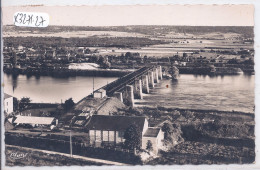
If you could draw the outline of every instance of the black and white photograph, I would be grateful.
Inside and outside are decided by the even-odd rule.
[[[100,5],[96,6],[86,5],[77,6],[13,5],[2,7],[2,93],[3,145],[4,163],[6,167],[45,166],[116,166],[195,165],[227,165],[231,164],[246,165],[254,164],[256,159],[255,145],[255,83],[254,16],[255,8],[253,4],[205,5],[179,5]]]

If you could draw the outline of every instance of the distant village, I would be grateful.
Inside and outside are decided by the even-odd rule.
[[[225,68],[240,68],[243,72],[252,73],[254,69],[254,50],[252,49],[240,48],[240,50],[226,49],[203,48],[199,50],[193,50],[189,52],[182,52],[168,56],[157,57],[146,55],[136,52],[127,52],[119,54],[116,54],[118,48],[106,48],[106,50],[98,48],[76,47],[65,46],[61,47],[48,47],[34,46],[30,47],[22,46],[13,46],[10,44],[5,46],[3,51],[4,61],[4,72],[10,73],[39,74],[39,75],[50,72],[68,71],[69,67],[71,63],[95,63],[99,65],[99,69],[136,69],[144,66],[145,65],[152,65],[156,64],[164,66],[166,68],[173,64],[179,67],[181,73],[190,73],[188,74],[196,73],[209,74],[212,67],[219,68],[219,73],[228,74]],[[252,44],[253,42],[249,39],[243,40],[244,44]],[[175,43],[189,43],[188,39],[183,41],[178,41]],[[207,70],[201,72],[200,69]]]

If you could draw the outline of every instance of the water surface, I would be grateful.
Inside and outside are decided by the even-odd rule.
[[[136,100],[136,105],[142,106],[147,105],[173,107],[177,108],[194,109],[217,110],[253,112],[254,102],[254,75],[219,76],[215,77],[190,75],[183,73],[177,83],[170,80],[163,80],[152,89],[151,90],[150,94],[144,94],[144,100]],[[45,76],[37,77],[33,76],[29,77],[22,75],[15,77],[4,74],[5,92],[19,99],[22,97],[30,97],[33,102],[58,103],[72,97],[75,102],[92,93],[93,91],[93,77],[85,77],[81,76],[65,78],[57,78]],[[116,77],[95,77],[94,82],[95,89],[99,88],[117,79]]]
[[[229,76],[231,75],[213,77],[205,76],[198,76],[194,75],[182,74],[180,78],[176,83],[170,80],[164,80],[157,84],[155,88],[151,90],[151,93],[147,95],[144,95],[144,101],[137,100],[136,103],[138,105],[154,105],[170,107],[190,109],[216,110],[235,111],[253,112],[254,102],[254,75],[241,75]]]
[[[93,77],[85,77],[81,76],[65,78],[57,78],[45,76],[35,77],[36,76],[28,77],[24,75],[20,75],[17,77],[13,77],[12,75],[8,75],[4,74],[4,82],[5,84],[4,91],[9,94],[19,99],[23,97],[30,97],[32,102],[53,103],[60,103],[62,99],[63,103],[67,99],[71,97],[73,98],[74,102],[76,102],[93,92]],[[116,77],[94,77],[94,84],[95,90],[117,79]]]

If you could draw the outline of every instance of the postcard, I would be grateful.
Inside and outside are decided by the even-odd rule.
[[[257,107],[255,105],[255,35],[254,31],[255,21],[255,6],[251,4],[217,4],[204,4],[136,5],[87,5],[51,5],[11,5],[2,7],[3,21],[2,86],[3,154],[2,161],[4,169],[23,168],[34,166],[47,168],[51,166],[64,167],[77,166],[90,168],[96,166],[101,168],[117,166],[143,168],[166,165],[171,167],[185,165],[239,165],[256,167],[256,138],[255,127]]]

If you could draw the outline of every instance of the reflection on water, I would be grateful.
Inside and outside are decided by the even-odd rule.
[[[178,81],[164,80],[155,86],[155,88],[150,90],[150,94],[144,94],[144,100],[137,100],[136,105],[154,105],[170,107],[194,109],[225,110],[232,111],[231,110],[249,112],[253,112],[254,102],[254,75],[219,76],[209,77],[211,76],[189,75],[181,75]],[[33,102],[60,102],[72,97],[75,102],[92,93],[93,83],[93,77],[82,77],[56,78],[44,76],[39,77],[31,76],[25,76],[21,75],[17,76],[8,75],[4,74],[5,92],[10,94],[18,98],[25,97],[30,97]],[[117,78],[99,77],[95,77],[95,89],[99,88],[115,80]]]
[[[19,99],[23,97],[30,97],[33,102],[45,102],[45,103],[49,102],[53,103],[57,102],[64,101],[69,98],[72,97],[75,102],[92,93],[93,89],[93,77],[78,77],[60,78],[56,78],[45,76],[30,76],[20,75],[18,76],[14,75],[10,75],[4,74],[4,82],[5,84],[4,91],[9,94]],[[116,77],[97,77],[94,79],[95,89],[97,89],[117,79]]]
[[[14,91],[17,87],[18,83],[17,81],[18,75],[13,74],[12,76],[11,74],[12,78],[12,81],[13,93]]]
[[[137,100],[136,103],[138,105],[153,105],[171,107],[179,108],[196,109],[223,110],[230,111],[234,110],[236,111],[253,112],[254,102],[254,75],[237,75],[233,76],[229,75],[223,76],[213,76],[215,77],[196,75],[182,75],[178,81],[164,80],[157,84],[155,88],[151,90],[151,94],[144,95],[144,100]]]

